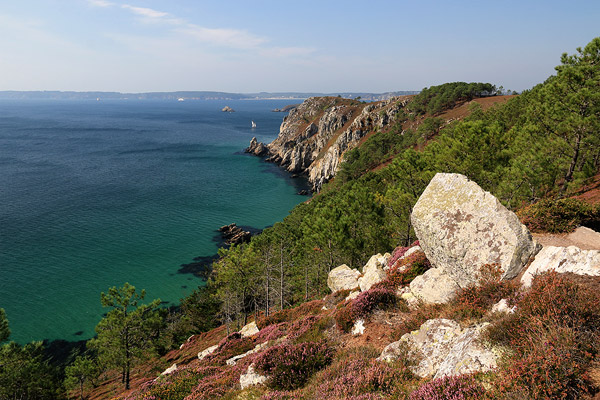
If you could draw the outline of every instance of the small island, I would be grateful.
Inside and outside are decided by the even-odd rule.
[[[235,110],[228,106],[226,106],[220,111],[225,112],[235,112]]]

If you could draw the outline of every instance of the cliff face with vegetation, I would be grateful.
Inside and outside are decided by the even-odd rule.
[[[284,118],[278,137],[265,148],[254,142],[248,150],[256,154],[268,154],[268,159],[283,166],[290,172],[306,174],[315,191],[319,191],[324,183],[334,177],[344,154],[347,150],[357,147],[362,139],[369,133],[385,129],[394,123],[401,109],[405,107],[408,101],[407,95],[378,102],[366,104],[358,101],[333,97],[311,97],[294,109]]]

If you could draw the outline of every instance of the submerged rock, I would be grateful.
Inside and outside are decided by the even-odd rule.
[[[413,208],[411,220],[420,245],[433,266],[447,274],[462,288],[476,284],[480,267],[485,264],[498,264],[501,270],[503,279],[510,279],[515,277],[532,256],[539,252],[540,246],[533,240],[529,231],[518,219],[516,215],[505,207],[491,194],[482,190],[476,183],[459,174],[438,173],[433,178]]]
[[[218,229],[222,234],[224,240],[226,244],[237,244],[246,243],[250,241],[251,237],[251,232],[245,231],[239,227],[234,223],[227,225],[223,226]]]

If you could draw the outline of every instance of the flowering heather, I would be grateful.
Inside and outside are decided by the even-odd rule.
[[[399,246],[394,249],[389,260],[388,259],[388,264],[390,267],[394,266],[394,265],[398,260],[400,258],[412,247],[420,245],[418,240],[414,242],[409,246]]]
[[[349,332],[357,318],[367,318],[375,309],[386,309],[396,304],[397,300],[395,292],[391,287],[379,284],[374,286],[366,292],[362,292],[357,298],[346,304],[338,308],[335,315],[336,322],[340,330],[344,332]]]
[[[289,327],[289,323],[285,322],[281,322],[281,323],[269,325],[261,329],[255,337],[255,341],[258,343],[262,343],[266,341],[276,340],[286,335]]]
[[[267,383],[271,388],[278,389],[289,390],[298,388],[304,385],[313,373],[321,369],[330,363],[334,352],[324,340],[319,342],[307,342],[295,345],[291,344],[283,344],[276,346],[270,348],[258,355],[255,359],[256,368],[270,377]]]
[[[219,347],[215,351],[215,352],[206,357],[210,361],[215,361],[219,363],[224,363],[228,359],[234,356],[244,353],[249,350],[253,349],[255,345],[253,340],[248,337],[243,337],[239,332],[235,332],[226,337],[219,343]]]
[[[461,375],[457,376],[449,376],[433,380],[422,385],[410,395],[410,400],[456,400],[481,399],[485,394],[484,388],[476,381],[472,375]]]
[[[431,264],[422,251],[418,251],[401,260],[391,267],[388,273],[388,280],[396,287],[407,285],[417,276],[422,274],[426,271],[431,268]]]

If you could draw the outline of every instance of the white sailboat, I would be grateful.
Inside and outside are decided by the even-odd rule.
[[[252,125],[251,126],[252,128],[256,128],[257,126],[255,122],[253,120],[251,123]]]

